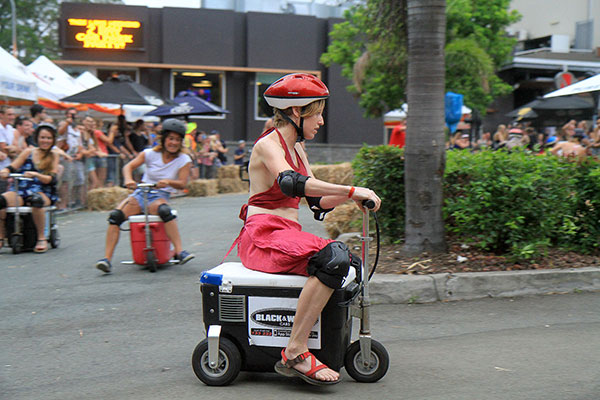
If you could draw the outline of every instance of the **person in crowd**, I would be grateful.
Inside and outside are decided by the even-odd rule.
[[[273,118],[270,118],[265,121],[262,132],[264,132],[266,131],[274,128],[273,122]]]
[[[82,133],[86,129],[82,124],[78,124],[68,133],[67,142],[68,147],[67,154],[71,159],[70,163],[65,164],[65,168],[59,189],[61,208],[68,206],[72,208],[81,206],[85,204],[86,193],[85,189],[86,177],[85,175],[86,171],[85,161],[87,156],[91,157],[93,153],[87,150],[83,143],[84,139]]]
[[[204,133],[201,137],[201,141],[199,150],[198,154],[200,167],[200,179],[213,179],[215,176],[215,160],[217,157],[217,152],[211,148],[211,140],[209,136]]]
[[[184,140],[184,146],[189,152],[193,160],[191,170],[191,174],[192,180],[198,179],[200,175],[199,172],[198,161],[197,157],[198,145],[196,141],[197,129],[197,124],[194,122],[188,122],[187,125],[186,134]]]
[[[576,161],[580,161],[584,159],[587,153],[586,148],[582,144],[583,136],[583,132],[576,132],[566,141],[562,141],[558,143],[552,148],[551,153],[556,156],[563,157]]]
[[[587,145],[588,150],[588,154],[596,159],[600,160],[600,118],[598,118],[595,128],[590,131],[590,138],[588,146]]]
[[[161,123],[157,122],[148,121],[144,123],[145,132],[146,131],[149,137],[149,147],[153,147],[157,145],[158,145],[160,138],[160,132],[162,128]]]
[[[497,149],[503,147],[508,139],[508,131],[506,125],[502,124],[499,124],[496,131],[493,136],[493,145],[494,149]]]
[[[469,139],[469,134],[465,133],[459,131],[455,134],[453,143],[451,147],[450,146],[450,150],[460,150],[469,149],[470,142]]]
[[[98,179],[98,187],[104,187],[107,179],[108,159],[108,145],[113,143],[117,128],[107,129],[106,134],[102,130],[103,120],[96,120],[95,122],[94,137],[94,142],[97,152],[94,161],[96,165],[96,171]]]
[[[127,148],[132,154],[135,157],[151,145],[151,140],[145,129],[145,125],[143,120],[139,119],[134,122],[133,129],[126,133],[126,144]],[[142,163],[138,169],[134,170],[133,175],[136,182],[139,182],[145,171],[145,167]]]
[[[243,206],[240,215],[245,224],[236,240],[241,261],[247,268],[270,273],[295,274],[309,276],[299,298],[289,341],[275,367],[276,372],[288,377],[297,376],[312,384],[334,384],[340,381],[339,373],[322,364],[308,349],[308,338],[312,327],[335,289],[340,287],[349,268],[360,263],[359,259],[351,254],[343,243],[321,238],[303,231],[298,221],[298,207],[301,197],[306,197],[315,217],[322,218],[324,213],[349,199],[353,199],[362,210],[361,200],[373,200],[376,211],[380,205],[380,199],[373,191],[363,187],[353,187],[328,183],[314,178],[304,149],[300,142],[313,139],[324,122],[322,113],[329,91],[323,82],[310,74],[292,74],[280,78],[266,90],[264,96],[268,104],[274,108],[274,129],[264,132],[254,145],[249,164],[250,192],[248,203]]]
[[[11,157],[15,155],[15,150],[12,146],[13,138],[13,130],[12,123],[13,125],[17,114],[11,106],[0,106],[0,169],[8,166],[11,162]],[[0,193],[4,192],[7,187],[6,181],[0,179]]]
[[[524,134],[523,129],[516,127],[509,129],[508,139],[506,142],[504,147],[509,151],[518,148],[526,148],[529,144],[529,136]]]
[[[98,150],[96,138],[96,122],[91,116],[86,116],[83,120],[83,125],[84,129],[82,135],[82,144],[85,150],[85,164],[88,177],[88,189],[93,189],[101,187],[106,176],[106,161],[105,156],[101,158],[97,156],[102,153]]]
[[[191,159],[183,150],[183,140],[186,129],[185,122],[175,119],[168,119],[164,121],[159,146],[142,151],[131,161],[124,166],[123,173],[126,187],[130,189],[136,189],[136,183],[133,179],[132,172],[143,164],[147,166],[141,182],[156,184],[156,190],[151,191],[148,195],[148,213],[157,215],[164,221],[166,234],[174,246],[177,258],[180,264],[184,264],[194,258],[194,255],[182,249],[182,244],[175,217],[168,203],[171,194],[184,189],[189,178]],[[111,212],[108,219],[109,225],[106,236],[105,256],[96,262],[96,268],[106,273],[110,273],[112,269],[111,261],[114,251],[119,239],[120,226],[129,216],[143,213],[143,193],[138,189]]]
[[[211,135],[214,139],[215,142],[214,147],[217,152],[217,157],[219,161],[220,166],[226,165],[228,160],[226,155],[229,149],[228,149],[226,144],[224,140],[222,140],[220,136],[220,132],[216,130],[211,131]]]
[[[26,117],[21,116],[16,118],[15,123],[15,127],[13,143],[17,153],[19,153],[28,147],[35,147],[33,135],[34,130],[32,121]]]
[[[238,146],[235,151],[234,154],[234,164],[237,165],[243,165],[245,161],[246,153],[246,143],[243,139],[238,141]]]
[[[43,208],[55,203],[57,199],[56,190],[57,175],[59,163],[59,154],[52,150],[56,142],[57,130],[53,125],[39,124],[34,135],[38,147],[30,147],[21,152],[18,157],[7,166],[0,170],[0,178],[6,179],[10,173],[21,173],[33,180],[20,182],[16,192],[11,190],[0,195],[0,245],[4,242],[4,230],[6,214],[5,208],[23,205],[28,205],[32,207],[32,214],[37,233],[37,242],[34,249],[35,253],[42,253],[48,251],[48,243],[45,236],[45,212]]]
[[[33,126],[34,131],[41,122],[48,117],[43,106],[39,104],[35,103],[37,104],[33,104],[30,108],[30,121],[31,119]]]
[[[561,141],[567,141],[573,136],[574,136],[577,123],[576,120],[572,119],[565,123],[560,130],[559,135]]]
[[[110,156],[107,162],[107,186],[109,187],[121,185],[122,178],[120,172],[125,163],[134,158],[125,145],[125,138],[118,122],[109,124],[108,128],[109,136],[113,133],[113,139],[112,143],[107,143],[108,152]]]
[[[476,145],[477,149],[481,150],[485,150],[490,149],[493,147],[493,142],[491,132],[487,131],[489,132],[484,132],[478,140],[477,139]]]

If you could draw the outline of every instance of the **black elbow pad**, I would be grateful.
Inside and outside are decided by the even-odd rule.
[[[278,175],[277,182],[283,194],[289,197],[305,197],[305,184],[309,177],[292,170],[287,170],[282,172]]]
[[[314,197],[306,196],[307,204],[308,202],[309,207],[314,214],[314,219],[319,221],[323,221],[326,214],[334,209],[334,208],[327,209],[321,208],[320,203],[321,197]]]

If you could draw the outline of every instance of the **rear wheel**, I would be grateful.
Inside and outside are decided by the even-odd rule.
[[[222,336],[219,341],[219,348],[217,365],[214,368],[210,366],[208,354],[208,341],[206,338],[198,344],[193,353],[192,358],[192,365],[194,372],[199,379],[207,385],[212,386],[224,386],[229,384],[236,378],[240,371],[241,367],[241,355],[236,345],[230,340]]]

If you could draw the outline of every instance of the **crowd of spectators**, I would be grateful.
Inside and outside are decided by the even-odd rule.
[[[58,177],[58,209],[73,208],[85,204],[86,191],[97,188],[123,185],[122,167],[145,149],[156,146],[162,127],[160,122],[146,122],[138,120],[131,124],[122,116],[115,117],[114,121],[107,122],[70,108],[64,111],[64,115],[54,119],[49,117],[42,105],[34,104],[27,115],[17,115],[15,108],[8,106],[0,106],[0,169],[7,165],[28,147],[37,147],[32,135],[36,127],[42,122],[54,125],[58,133],[55,149],[60,155],[60,163]],[[228,163],[228,149],[218,131],[213,130],[210,134],[197,129],[197,123],[189,122],[184,144],[193,160],[192,179],[216,179],[216,169]],[[237,164],[244,161],[247,153],[240,143],[241,153],[238,148],[231,162]],[[133,173],[135,181],[140,180],[144,172],[143,165]],[[6,190],[6,182],[0,179],[0,194]]]
[[[500,124],[494,133],[484,132],[476,141],[468,131],[459,131],[453,135],[446,145],[449,150],[464,150],[477,151],[487,149],[497,150],[504,149],[509,151],[520,149],[536,154],[542,154],[549,152],[554,155],[580,161],[588,157],[600,160],[600,117],[594,127],[588,126],[588,121],[583,120],[579,121],[571,120],[558,129],[545,129],[542,133],[529,124],[516,123],[508,125]]]

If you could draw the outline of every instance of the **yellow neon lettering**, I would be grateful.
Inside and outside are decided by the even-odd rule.
[[[129,34],[123,34],[122,30],[126,28],[137,29],[141,27],[141,23],[137,21],[103,20],[79,19],[68,19],[69,25],[86,27],[86,33],[81,32],[74,35],[76,40],[83,43],[84,48],[124,49],[128,44],[133,43],[133,35]]]

